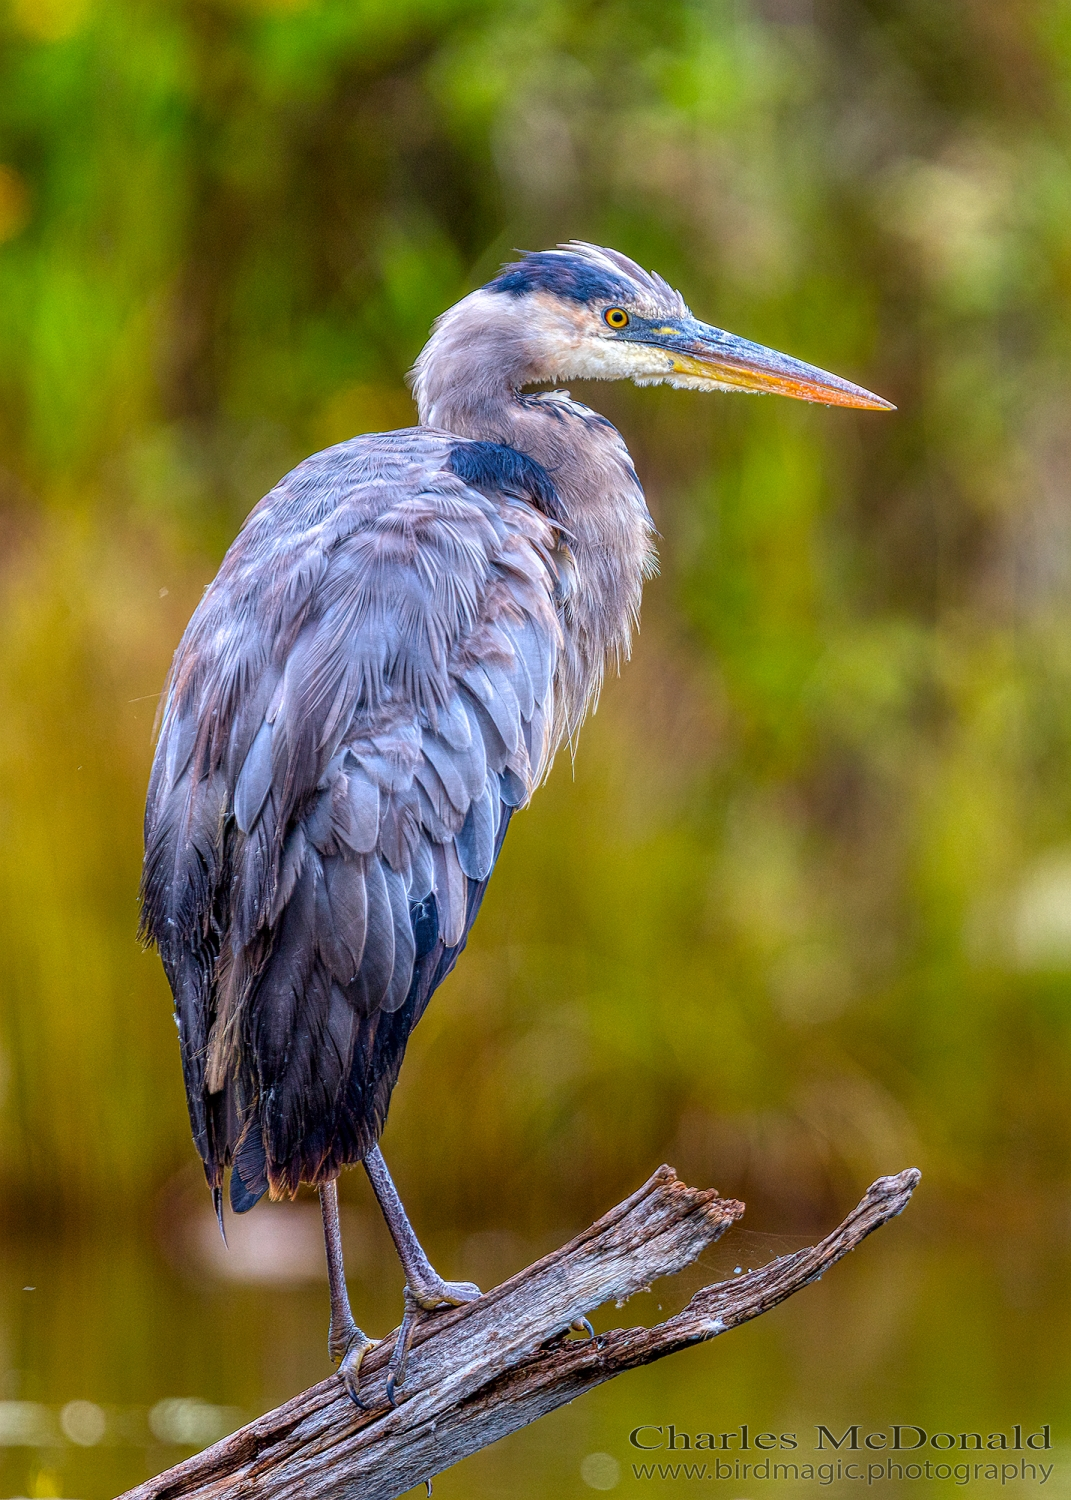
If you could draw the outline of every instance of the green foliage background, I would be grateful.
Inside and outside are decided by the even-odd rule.
[[[420,1223],[570,1224],[629,1188],[660,1159],[749,1200],[752,1224],[807,1225],[877,1172],[919,1162],[936,1203],[982,1214],[993,1185],[1008,1185],[1045,1222],[1067,1214],[1071,1052],[1071,9],[1052,0],[8,0],[0,44],[0,1011],[3,1213],[133,1214],[191,1155],[166,988],[157,961],[134,942],[141,810],[157,693],[182,626],[249,506],[306,452],[355,433],[413,421],[403,377],[435,316],[512,252],[578,236],[618,246],[678,284],[700,316],[859,380],[898,402],[897,416],[858,415],[776,401],[574,386],[626,432],[664,539],[635,660],[510,837],[469,952],[414,1037],[385,1141]]]

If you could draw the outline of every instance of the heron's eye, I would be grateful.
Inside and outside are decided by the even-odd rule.
[[[627,326],[630,321],[629,316],[625,310],[619,307],[611,307],[604,312],[604,320],[611,328],[621,329]]]

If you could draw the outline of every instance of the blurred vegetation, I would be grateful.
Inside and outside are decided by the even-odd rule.
[[[8,0],[0,38],[0,924],[1,1177],[9,1213],[35,1201],[52,1215],[132,1212],[192,1156],[165,980],[134,940],[142,802],[157,694],[183,624],[249,506],[306,452],[357,432],[412,422],[404,376],[434,317],[511,253],[578,236],[618,246],[678,284],[700,316],[861,381],[899,403],[894,417],[617,387],[573,389],[618,421],[635,453],[664,540],[635,659],[535,804],[514,826],[468,954],[415,1035],[384,1142],[419,1223],[568,1225],[636,1183],[660,1158],[749,1200],[752,1224],[807,1224],[875,1172],[919,1161],[938,1200],[968,1208],[1003,1183],[1043,1222],[1067,1225],[1071,1007],[1071,11],[1062,0],[177,0]]]

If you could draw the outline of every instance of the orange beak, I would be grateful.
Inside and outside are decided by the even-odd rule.
[[[803,401],[874,410],[896,410],[894,404],[840,377],[750,341],[702,323],[691,317],[674,324],[649,326],[626,335],[636,341],[657,345],[673,357],[673,370],[686,378],[681,385],[694,384],[700,388],[729,389],[778,394]]]

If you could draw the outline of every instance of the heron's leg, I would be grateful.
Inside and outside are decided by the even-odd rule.
[[[441,1278],[431,1265],[409,1221],[382,1154],[376,1145],[364,1159],[364,1166],[393,1240],[406,1277],[408,1288],[417,1306],[429,1311],[444,1305],[455,1306],[474,1300],[480,1295],[480,1288],[468,1282],[450,1283]]]
[[[364,1166],[394,1242],[406,1279],[404,1316],[388,1368],[387,1390],[392,1403],[394,1389],[403,1383],[406,1360],[414,1331],[423,1314],[444,1306],[457,1306],[474,1300],[482,1294],[475,1284],[464,1282],[446,1282],[432,1267],[410,1223],[380,1150],[376,1145],[364,1158]]]
[[[336,1181],[332,1180],[319,1188],[329,1280],[331,1310],[328,1343],[329,1354],[333,1362],[339,1366],[339,1372],[348,1393],[357,1406],[365,1409],[359,1395],[359,1371],[364,1354],[375,1345],[355,1323],[350,1305],[345,1279],[340,1229]]]

